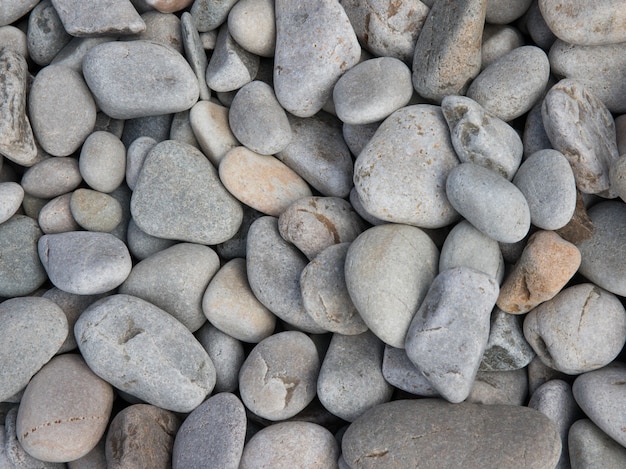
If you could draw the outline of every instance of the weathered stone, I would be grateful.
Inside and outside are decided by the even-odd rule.
[[[465,402],[490,405],[511,405],[522,406],[526,404],[528,396],[528,384],[527,371],[524,367],[516,370],[502,371],[478,371],[475,378],[470,392]]]
[[[479,371],[509,371],[524,368],[528,365],[536,355],[532,348],[525,338],[523,334],[521,317],[504,312],[498,308],[494,308],[491,315],[491,322],[490,326],[489,339],[481,360]]]
[[[47,66],[57,54],[72,38],[66,31],[57,13],[50,0],[44,0],[35,7],[30,13],[28,23],[28,51],[31,58],[35,63],[41,66]]]
[[[92,5],[87,9],[80,0],[51,0],[67,32],[73,36],[86,37],[108,35],[125,35],[138,33],[145,30],[145,24],[129,0],[110,0]]]

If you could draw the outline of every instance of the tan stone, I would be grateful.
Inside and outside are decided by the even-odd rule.
[[[539,231],[531,236],[520,258],[502,286],[497,302],[497,306],[504,311],[513,314],[521,314],[526,313],[540,304],[553,298],[567,283],[577,271],[581,261],[581,255],[577,247],[551,231]]]
[[[145,0],[147,5],[162,13],[171,13],[179,11],[184,9],[190,5],[194,0]]]

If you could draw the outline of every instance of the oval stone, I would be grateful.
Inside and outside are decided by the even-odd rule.
[[[78,187],[82,181],[78,163],[76,159],[69,157],[58,157],[54,158],[48,158],[34,165],[27,170],[22,177],[21,184],[25,192],[33,196],[43,198],[53,198],[72,191]]]
[[[74,191],[70,199],[70,209],[73,219],[83,228],[89,231],[110,232],[116,228],[122,220],[123,213],[121,205],[116,199],[109,195],[95,190],[81,188]]]
[[[92,189],[107,193],[111,192],[117,188],[124,180],[126,168],[126,148],[119,138],[110,132],[102,131],[97,131],[88,136],[82,147],[79,160],[79,166],[80,172],[84,180]]]
[[[10,218],[17,212],[21,205],[24,197],[24,190],[17,182],[0,182],[0,225]]]
[[[170,47],[153,42],[138,40],[109,42],[95,46],[84,56],[82,69],[86,81],[102,111],[111,117],[118,119],[127,119],[173,113],[190,109],[199,98],[199,89],[196,76],[184,57]]]
[[[574,422],[570,429],[568,434],[569,456],[572,469],[581,469],[593,467],[596,463],[600,461],[608,467],[626,467],[626,448],[618,443],[599,428],[590,419],[582,419]]]
[[[206,322],[195,334],[195,336],[207,352],[215,367],[216,371],[216,383],[213,391],[216,393],[223,392],[234,392],[238,387],[238,377],[239,371],[245,359],[245,354],[242,342],[224,333],[215,327],[210,322]]]

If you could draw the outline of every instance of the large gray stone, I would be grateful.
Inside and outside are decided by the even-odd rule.
[[[626,467],[626,448],[619,444],[600,429],[590,419],[582,419],[577,421],[571,426],[568,436],[570,465],[572,469],[602,469],[606,467]]]
[[[145,30],[146,26],[144,22],[129,0],[108,0],[104,2],[98,2],[87,6],[80,0],[51,0],[60,17],[66,31],[73,36],[86,37],[108,35],[126,35],[138,33]]]

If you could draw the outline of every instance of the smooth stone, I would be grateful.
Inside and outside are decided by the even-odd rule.
[[[523,314],[530,311],[542,303],[555,297],[566,285],[578,270],[581,260],[581,253],[575,245],[563,239],[553,231],[537,231],[529,238],[520,258],[506,278],[504,283],[501,287],[497,303],[498,307],[504,311],[513,314]]]
[[[128,37],[128,40],[142,40],[160,43],[173,49],[180,54],[184,53],[183,35],[181,21],[179,17],[172,13],[165,13],[155,10],[150,10],[140,15],[146,26],[145,30],[137,34]]]
[[[395,112],[384,121],[359,155],[354,165],[354,182],[359,198],[367,212],[381,220],[418,226],[424,228],[439,228],[450,224],[458,219],[458,214],[446,197],[445,182],[450,171],[460,163],[451,144],[449,130],[440,108],[432,105],[419,104],[405,107]]]
[[[284,150],[291,140],[292,134],[288,118],[285,112],[278,102],[271,86],[261,81],[253,81],[241,87],[235,96],[229,110],[229,122],[231,130],[236,139],[249,149],[257,153],[265,155],[272,155]]]
[[[176,435],[181,423],[179,418],[174,413],[152,405],[142,404],[135,404],[121,410],[112,420],[107,431],[105,449],[107,469],[124,469],[163,468],[171,466],[172,451]]]
[[[24,197],[24,190],[17,182],[0,182],[0,224],[4,223],[12,217],[20,208]]]
[[[406,354],[406,350],[392,347],[386,344],[383,357],[382,372],[384,377],[387,382],[393,386],[401,390],[418,396],[431,397],[438,397],[439,393],[435,390],[428,380],[412,362]]]
[[[481,70],[485,68],[496,60],[510,52],[516,48],[524,45],[524,39],[520,31],[514,27],[504,24],[492,24],[486,23],[483,32],[481,50]],[[491,2],[488,0],[488,7]]]
[[[0,264],[0,297],[11,297],[27,295],[33,292],[46,281],[46,273],[39,259],[37,248],[37,242],[43,234],[35,219],[23,215],[15,215],[0,225],[0,256],[3,260]]]
[[[219,268],[219,259],[216,253],[210,247],[198,244],[184,243],[179,243],[156,253],[143,260],[134,266],[129,275],[119,289],[119,293],[135,296],[149,302],[170,314],[179,321],[193,333],[207,321],[202,308],[202,298],[209,283]]]
[[[270,155],[262,155],[241,146],[229,151],[222,159],[219,165],[219,176],[226,189],[241,202],[265,214],[278,217],[290,204],[303,197],[310,197],[312,193],[308,185],[299,175],[278,159]]]
[[[227,25],[225,23],[220,29],[217,38],[215,46],[206,70],[206,81],[209,88],[217,92],[225,92],[237,90],[254,79],[257,74],[259,66],[259,57],[247,51],[237,44],[229,33]]]
[[[193,18],[199,32],[206,32],[216,29],[226,21],[230,10],[237,2],[237,0],[195,0],[192,5],[190,12]]]
[[[439,399],[396,400],[377,406],[350,425],[342,440],[343,456],[351,468],[380,467],[455,467],[461,460],[464,467],[501,467],[511,463],[520,468],[552,469],[558,460],[561,450],[560,439],[555,425],[540,412],[525,407],[505,405],[485,405],[468,403],[452,404]]]
[[[523,46],[515,49],[492,63],[479,74],[468,88],[466,95],[484,107],[488,112],[505,121],[510,121],[526,113],[542,96],[549,79],[550,65],[546,52],[535,46]]]
[[[557,38],[547,24],[544,19],[540,8],[537,1],[533,1],[530,6],[525,15],[525,26],[528,34],[535,44],[544,50],[548,51]]]
[[[361,317],[374,334],[387,344],[399,348],[404,348],[405,338],[413,316],[424,298],[438,270],[439,252],[432,240],[420,229],[412,226],[396,224],[375,226],[365,231],[350,245],[345,262],[345,279],[348,292]]]
[[[364,220],[370,224],[374,226],[389,223],[373,216],[368,213],[363,206],[358,195],[357,189],[353,187],[351,191],[350,190],[349,200],[355,212]]]
[[[576,199],[576,204],[574,214],[569,222],[562,228],[554,231],[564,239],[575,244],[579,244],[591,238],[595,232],[595,228],[587,212],[581,192],[577,190]]]
[[[545,131],[542,115],[542,102],[535,104],[527,114],[522,138],[524,150],[524,158],[526,158],[541,150],[552,149],[552,145]]]
[[[94,190],[106,193],[112,192],[124,181],[126,169],[126,148],[118,137],[109,132],[101,131],[97,131],[88,136],[83,144],[80,155],[79,162],[79,167],[81,175],[85,182]]]
[[[458,267],[440,273],[433,281],[421,305],[413,317],[406,335],[405,347],[409,358],[425,376],[442,397],[451,402],[462,402],[469,394],[487,344],[489,335],[490,315],[498,295],[498,285],[494,279],[488,275],[468,267]]]
[[[524,368],[531,362],[536,355],[534,351],[524,336],[521,317],[507,313],[498,308],[494,308],[491,314],[491,320],[489,338],[479,366],[479,371],[511,371]]]
[[[626,208],[621,202],[602,202],[590,208],[588,213],[595,231],[591,237],[578,245],[582,258],[579,272],[593,283],[617,295],[626,296],[626,264],[623,258],[615,253],[621,252],[621,241],[626,234]]]
[[[232,133],[229,123],[229,109],[211,101],[200,101],[191,108],[189,116],[191,125],[195,136],[202,150],[214,166],[219,166],[220,161],[226,154],[230,150],[240,145]]]
[[[451,4],[447,2],[435,2],[428,15],[417,40],[413,60],[413,85],[419,96],[438,102],[447,95],[460,95],[466,92],[469,82],[479,74],[481,65],[481,42],[485,19],[487,0],[465,0]]]
[[[278,100],[285,110],[298,117],[309,117],[320,111],[331,95],[335,84],[342,74],[358,63],[361,51],[357,37],[343,8],[337,0],[302,0],[296,4],[288,0],[278,0],[275,4],[277,34],[274,61],[274,88]]]
[[[131,216],[130,207],[132,192],[126,185],[121,185],[108,195],[112,197],[119,203],[122,208],[122,221],[110,232],[116,237],[126,244],[127,242],[126,236],[128,229],[128,225],[132,217]]]
[[[88,231],[111,232],[122,220],[122,208],[119,202],[108,194],[88,189],[84,189],[80,188],[75,190],[70,197],[70,208],[71,214],[75,221],[83,228]]]
[[[551,88],[546,95],[542,107],[542,114],[545,130],[555,150],[560,151],[568,160],[572,168],[578,189],[583,193],[597,194],[610,188],[609,171],[611,165],[619,156],[617,149],[614,120],[605,105],[579,82],[564,78]]]
[[[36,197],[50,199],[72,191],[78,187],[82,181],[78,162],[75,158],[69,157],[56,157],[43,160],[28,169],[22,177],[21,184],[25,192]]]
[[[244,448],[239,469],[250,469],[262,467],[270,467],[274,469],[290,469],[294,467],[335,468],[341,451],[332,433],[322,426],[314,423],[302,421],[290,421],[277,423],[264,428],[255,434],[248,442]]]
[[[246,253],[247,235],[251,224],[258,218],[265,215],[244,204],[243,208],[244,212],[242,225],[236,234],[228,240],[215,246],[216,251],[221,259],[225,261],[239,257],[244,258],[246,257]]]
[[[195,137],[189,118],[189,110],[176,113],[173,118],[170,130],[169,139],[185,143],[200,149],[200,146]]]
[[[120,390],[156,406],[177,412],[190,412],[200,404],[213,389],[215,382],[215,369],[205,350],[186,327],[163,310],[141,299],[127,295],[116,294],[103,299],[91,305],[81,316],[75,326],[75,334],[81,353],[90,367],[94,372]]]
[[[39,256],[50,280],[56,287],[69,293],[85,295],[104,293],[118,287],[129,275],[132,265],[131,257],[125,244],[110,233],[82,231],[54,234],[45,234],[38,241]]]
[[[348,148],[342,136],[340,121],[321,113],[316,116],[305,118],[296,117],[289,114],[288,116],[292,132],[292,139],[288,146],[275,156],[298,174],[324,196],[345,198],[353,186],[353,162]]]
[[[18,439],[26,452],[37,459],[52,462],[64,462],[80,458],[93,449],[105,433],[113,406],[114,392],[111,385],[94,374],[79,355],[67,354],[52,358],[33,378],[28,385],[20,403],[16,423],[16,431]]]
[[[334,334],[321,367],[317,384],[317,391],[318,397],[323,406],[333,414],[347,421],[352,422],[369,409],[391,399],[393,388],[384,378],[382,371],[384,344],[370,330],[361,334],[348,336],[339,334]]]
[[[44,0],[37,5],[30,13],[28,21],[28,28],[27,32],[29,57],[38,65],[43,66],[48,65],[57,54],[72,38],[66,31],[57,13],[50,0]]]
[[[623,363],[616,362],[615,364],[598,370],[582,374],[574,382],[572,389],[575,400],[588,418],[609,436],[623,447],[626,447],[626,438],[623,428],[623,410],[625,403],[625,396],[623,387],[626,383],[626,369]]]
[[[105,438],[103,438],[91,451],[81,458],[67,462],[67,469],[102,469],[106,467]]]
[[[236,258],[223,265],[211,280],[202,298],[202,311],[211,324],[220,330],[236,339],[250,343],[257,343],[269,336],[273,333],[277,319],[254,295],[248,282],[245,259]]]
[[[504,277],[505,266],[503,257],[498,243],[475,228],[468,221],[463,220],[452,229],[446,237],[440,253],[439,264],[439,272],[461,266],[470,267],[489,275],[500,284]]]
[[[237,469],[244,449],[244,441],[246,434],[246,418],[245,409],[242,403],[233,393],[220,393],[214,395],[198,407],[187,417],[176,435],[172,458],[172,469],[183,469],[193,467],[211,467],[227,469]]]
[[[199,34],[202,45],[205,51],[213,51],[215,47],[217,36],[217,31],[209,31],[207,32],[200,32]]]
[[[412,97],[413,91],[411,80],[411,71],[401,60],[391,57],[380,57],[361,62],[349,70],[339,78],[333,90],[333,99],[337,115],[344,123],[356,125],[373,123],[382,120],[397,110],[407,105]]]
[[[327,331],[322,328],[309,316],[304,307],[300,284],[300,276],[308,261],[304,255],[294,246],[283,239],[280,235],[278,228],[278,218],[265,216],[255,220],[250,227],[247,239],[247,254],[246,263],[248,280],[251,290],[260,302],[274,314],[284,321],[301,330],[312,333],[322,333]]]
[[[81,0],[51,0],[54,7],[63,23],[65,30],[73,36],[82,37],[87,37],[107,35],[126,35],[138,33],[145,30],[145,24],[129,0],[108,0],[104,3],[98,3],[85,8]]]
[[[550,49],[549,56],[552,69],[555,74],[562,77],[573,79],[581,84],[591,93],[601,100],[612,113],[626,113],[626,85],[618,78],[626,72],[626,43],[609,44],[598,46],[590,46],[576,45],[557,40]]]
[[[343,124],[342,129],[342,134],[345,142],[353,155],[358,156],[377,130],[381,122],[376,122],[371,124],[357,125]]]
[[[239,0],[231,9],[228,15],[228,29],[234,40],[246,50],[256,55],[263,57],[272,57],[274,54],[276,39],[276,32],[274,2],[270,0]]]
[[[238,340],[224,333],[215,327],[208,321],[194,334],[208,354],[214,364],[216,371],[216,381],[213,393],[228,392],[235,392],[238,388],[238,377],[241,366],[245,359],[245,354],[243,344]]]
[[[523,147],[521,139],[516,131],[504,121],[492,115],[476,102],[463,96],[447,96],[442,99],[441,108],[445,119],[450,129],[451,141],[459,160],[463,163],[473,163],[491,169],[509,180],[513,178],[522,161]]]
[[[611,438],[599,428],[590,419],[582,419],[573,423],[568,433],[569,455],[571,469],[601,469],[605,467],[613,467],[617,468],[626,466],[626,448]]]
[[[182,10],[186,8],[192,4],[193,0],[144,0],[146,4],[160,12],[167,13],[171,13],[176,12]]]
[[[27,14],[38,4],[40,0],[8,0],[4,2],[0,11],[0,26],[9,25]]]
[[[125,121],[118,119],[114,119],[107,115],[103,112],[99,111],[96,116],[96,122],[94,128],[94,132],[106,132],[111,134],[120,139],[122,138],[125,125]]]
[[[135,139],[128,147],[126,153],[125,176],[125,180],[129,188],[134,191],[142,167],[146,157],[148,154],[157,143],[156,139],[146,136]]]
[[[489,405],[511,405],[522,406],[526,404],[528,395],[528,383],[527,372],[525,368],[507,371],[478,371],[473,383],[472,388],[465,402]]]
[[[153,236],[201,244],[217,244],[230,238],[238,231],[243,215],[241,205],[226,189],[220,181],[216,170],[202,153],[194,147],[174,141],[165,141],[154,146],[145,159],[131,199],[131,211],[136,224],[143,231]]]
[[[4,26],[0,26],[0,43],[3,43],[4,48],[17,53],[25,58],[29,56],[27,36],[25,32],[14,26],[6,25]],[[0,431],[0,436],[3,434]]]
[[[79,73],[82,73],[82,62],[84,57],[90,49],[97,45],[116,40],[116,37],[108,36],[101,37],[90,37],[86,38],[74,37],[70,41],[64,48],[60,50],[51,62],[52,65],[64,66],[70,68]]]
[[[196,28],[190,13],[184,12],[181,17],[182,40],[184,47],[186,57],[197,78],[199,93],[199,99],[204,100],[210,99],[211,94],[206,82],[206,69],[208,65],[208,60],[200,39],[199,34]],[[188,4],[194,0],[186,0]]]
[[[96,105],[89,89],[82,76],[77,72],[67,67],[59,65],[51,65],[42,69],[37,74],[31,87],[29,98],[29,114],[34,134],[42,148],[52,156],[68,156],[76,151],[93,130],[96,118]]]
[[[153,42],[139,41],[105,43],[94,47],[86,54],[83,63],[83,71],[85,79],[99,106],[106,114],[114,118],[127,119],[173,113],[191,108],[198,99],[199,91],[196,77],[192,69],[181,55],[167,46]],[[153,63],[160,63],[155,75]],[[153,78],[148,82],[144,78],[147,74]]]
[[[579,0],[564,2],[560,0],[539,0],[539,7],[546,23],[558,38],[571,44],[590,45],[600,45],[617,43],[626,41],[626,13],[623,8],[623,4],[618,0],[607,0],[594,4]]]
[[[487,23],[494,24],[504,24],[511,23],[525,14],[533,0],[487,0],[486,15],[485,19]]]
[[[561,372],[549,367],[543,363],[539,356],[535,355],[527,367],[528,372],[529,392],[531,395],[542,385],[551,380],[566,380],[571,382],[571,377]]]
[[[23,214],[27,216],[36,220],[38,217],[41,210],[50,200],[46,198],[39,198],[33,196],[27,192],[25,192],[23,201],[22,206]],[[15,178],[12,178],[13,181]]]
[[[5,300],[0,305],[0,324],[3,334],[0,343],[0,368],[3,378],[0,384],[0,402],[4,401],[25,388],[31,379],[58,351],[68,334],[68,322],[62,310],[52,300],[36,297],[18,297]]]
[[[129,251],[133,257],[140,261],[145,259],[155,254],[176,244],[176,241],[152,236],[142,231],[131,218],[128,224],[126,236],[126,241]]]
[[[316,384],[320,370],[320,361],[316,347],[308,336],[298,331],[285,331],[273,335],[258,343],[252,350],[242,365],[239,375],[239,387],[241,398],[247,409],[260,417],[273,421],[284,420],[294,416],[306,407],[316,395]]]
[[[626,311],[617,297],[611,293],[591,283],[583,283],[564,289],[552,299],[538,306],[524,318],[524,335],[541,360],[550,367],[570,375],[576,375],[603,367],[615,359],[623,347],[626,340]]]

